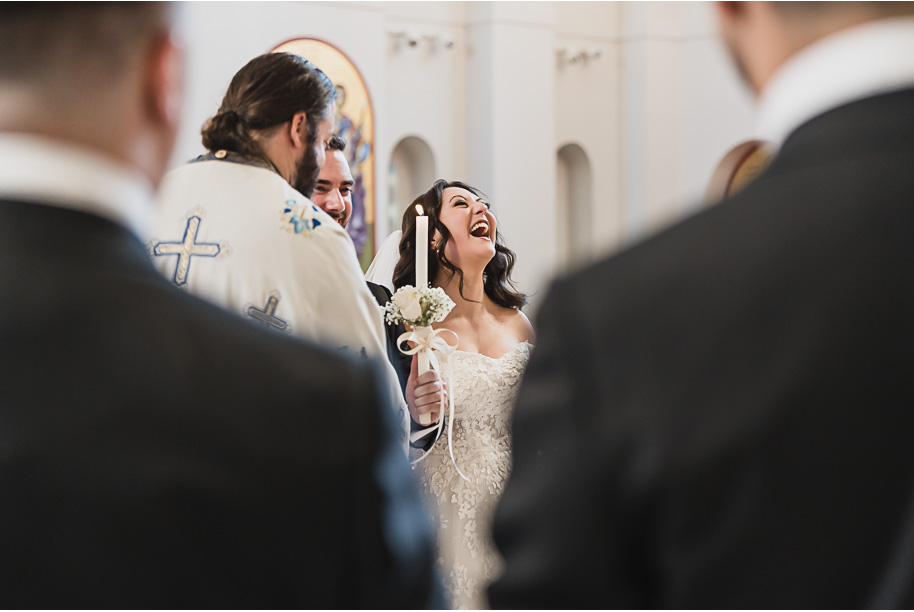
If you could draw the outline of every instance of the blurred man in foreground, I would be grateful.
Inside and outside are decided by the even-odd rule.
[[[505,557],[507,571],[489,590],[494,608],[911,608],[914,604],[914,377],[914,249],[910,233],[914,223],[914,11],[910,3],[852,2],[722,2],[717,5],[724,38],[747,81],[760,97],[762,136],[781,145],[769,169],[736,196],[651,240],[556,283],[540,311],[537,349],[528,368],[516,413],[514,469],[496,518],[495,538]]]
[[[255,325],[181,292],[155,271],[140,240],[173,145],[181,102],[182,57],[174,37],[172,6],[162,3],[4,3],[0,8],[0,215],[0,604],[5,608],[404,608],[425,606],[430,592],[433,539],[395,434],[396,425],[374,362],[352,360],[337,352],[262,331]],[[344,454],[325,435],[329,426],[344,427],[349,445]]]

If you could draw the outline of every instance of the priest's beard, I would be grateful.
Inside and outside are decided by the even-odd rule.
[[[315,149],[316,139],[315,142],[309,142],[302,157],[296,166],[293,187],[302,194],[310,198],[316,185],[321,167],[318,165],[316,147]]]

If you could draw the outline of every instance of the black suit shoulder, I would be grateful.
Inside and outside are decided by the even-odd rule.
[[[909,323],[914,306],[914,256],[909,235],[914,216],[910,193],[914,193],[914,92],[907,90],[856,102],[817,117],[793,132],[768,170],[741,193],[632,248],[555,283],[537,318],[538,345],[519,393],[514,432],[515,464],[496,517],[495,538],[506,557],[506,576],[490,590],[495,607],[769,607],[910,606],[914,592],[905,560],[914,552],[899,536],[911,511],[907,496],[914,458],[908,439],[914,434],[914,417],[900,409],[914,393],[909,370],[914,334]],[[852,572],[841,559],[856,559]]]
[[[257,325],[178,290],[154,271],[141,244],[124,229],[94,216],[34,204],[0,203],[0,284],[7,289],[0,298],[0,378],[3,400],[0,441],[10,452],[0,464],[0,481],[10,494],[1,511],[0,599],[9,607],[261,607],[417,607],[427,602],[432,540],[402,450],[396,442],[393,408],[383,400],[376,363],[354,359],[305,341],[262,330]],[[411,539],[402,539],[388,522],[392,512],[411,518],[419,528]]]
[[[405,396],[411,365],[411,357],[402,353],[398,348],[398,338],[407,331],[402,323],[390,324],[385,320],[385,327],[386,343],[388,358],[397,373],[401,389]],[[391,300],[392,294],[388,288],[382,285],[366,281],[367,286],[375,298],[379,306],[383,307]]]
[[[391,291],[385,286],[368,281],[366,281],[367,286],[376,300],[379,306],[384,306],[388,303],[392,296]]]

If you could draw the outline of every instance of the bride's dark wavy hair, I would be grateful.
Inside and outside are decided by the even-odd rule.
[[[405,211],[402,221],[402,235],[399,245],[399,259],[394,270],[393,281],[395,289],[415,283],[415,279],[416,205],[421,205],[429,219],[429,234],[431,238],[437,229],[441,236],[437,250],[426,244],[429,265],[428,276],[434,280],[440,267],[458,275],[460,296],[466,299],[463,293],[464,274],[460,268],[448,260],[445,254],[445,248],[451,236],[446,226],[439,221],[442,204],[442,193],[448,186],[465,189],[478,197],[485,197],[478,189],[458,181],[447,181],[438,179],[428,191],[417,197]],[[495,303],[503,307],[521,309],[526,303],[526,295],[516,291],[510,276],[516,261],[516,254],[505,246],[500,233],[496,231],[495,244],[496,253],[486,266],[483,273],[485,294]]]

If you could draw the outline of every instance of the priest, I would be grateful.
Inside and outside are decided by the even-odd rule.
[[[326,75],[308,61],[294,54],[274,53],[255,57],[234,76],[217,113],[203,125],[202,141],[208,152],[165,176],[148,249],[157,268],[180,288],[203,297],[276,332],[296,334],[356,355],[381,358],[386,375],[387,391],[398,410],[405,443],[408,419],[396,372],[386,359],[384,326],[374,299],[365,285],[351,240],[341,226],[308,199],[314,188],[334,126],[336,89]]]

